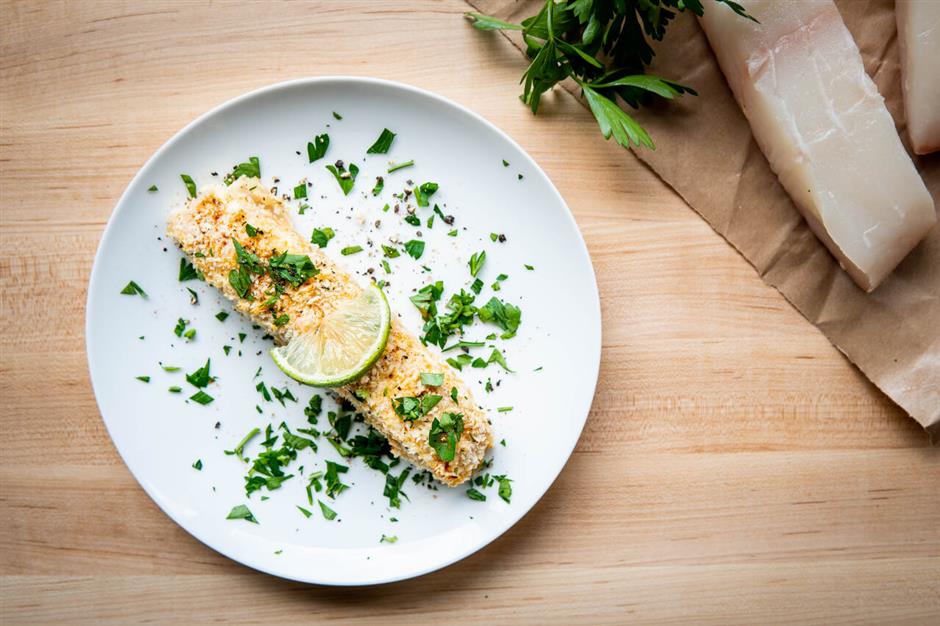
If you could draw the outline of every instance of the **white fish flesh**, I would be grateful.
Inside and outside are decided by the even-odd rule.
[[[743,19],[725,5],[709,4],[700,21],[726,78],[751,127],[755,139],[783,185],[815,233],[862,290],[874,290],[936,223],[937,217],[932,198],[904,148],[882,98],[866,72],[858,49],[832,0],[802,0],[794,3],[777,0],[740,0],[743,7],[761,23]]]
[[[914,150],[918,155],[940,150],[940,0],[896,0],[896,13],[900,50],[903,92],[908,131]]]

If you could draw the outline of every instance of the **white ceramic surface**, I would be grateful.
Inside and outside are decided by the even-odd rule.
[[[600,351],[600,309],[595,279],[587,250],[566,204],[537,164],[502,131],[459,105],[416,88],[374,79],[325,77],[278,84],[240,97],[200,117],[165,144],[134,177],[112,214],[97,253],[89,287],[86,338],[90,372],[100,411],[117,449],[142,487],[171,518],[204,543],[245,565],[279,576],[319,584],[349,585],[388,582],[427,573],[456,561],[487,545],[519,520],[550,487],[574,448],[589,412],[598,374]],[[340,517],[330,522],[306,502],[304,477],[291,478],[279,490],[244,496],[242,462],[226,454],[252,427],[285,421],[292,427],[307,425],[302,409],[315,391],[283,377],[266,354],[270,344],[236,313],[220,323],[214,314],[233,309],[210,287],[199,281],[177,282],[180,253],[164,235],[166,215],[187,196],[179,173],[189,173],[201,187],[251,154],[261,158],[263,180],[288,192],[304,177],[313,182],[307,212],[293,215],[296,228],[307,236],[314,227],[331,226],[338,233],[327,249],[358,275],[371,268],[391,282],[386,291],[393,309],[413,332],[420,331],[421,319],[408,299],[412,289],[440,278],[449,292],[471,283],[466,264],[472,252],[485,249],[488,257],[480,276],[487,286],[476,303],[485,303],[498,273],[510,275],[497,295],[522,307],[523,321],[517,338],[498,342],[515,374],[504,374],[497,365],[463,371],[479,403],[489,410],[497,443],[490,472],[513,479],[512,504],[503,502],[492,487],[485,503],[468,499],[465,488],[429,490],[408,480],[401,509],[390,509],[382,492],[384,477],[356,460],[346,463],[322,437],[317,454],[305,449],[291,470],[303,464],[308,475],[330,459],[351,466],[343,481],[353,487],[327,503]],[[441,184],[433,200],[455,217],[459,235],[453,239],[439,219],[432,229],[412,227],[382,208],[409,180]],[[428,245],[420,264],[405,255],[393,261],[394,274],[384,275],[379,245],[393,237],[412,238],[420,229]],[[206,407],[185,400],[195,391],[183,378],[211,357],[215,382],[206,390],[217,399]],[[339,158],[362,167],[355,190],[345,198],[324,165]],[[257,368],[266,384],[290,388],[300,403],[264,402],[255,389]],[[332,141],[325,159],[308,165],[305,142],[326,131]],[[377,199],[370,194],[376,175],[384,174],[388,161],[415,160],[416,166],[385,177],[385,190]],[[384,126],[398,133],[389,155],[364,155]],[[247,503],[261,524],[225,519],[232,506]],[[191,343],[177,338],[172,329],[181,316],[198,332]],[[150,295],[145,299],[118,293],[132,279]],[[366,252],[341,258],[341,247],[373,241]],[[495,328],[476,324],[466,338],[481,339]],[[180,366],[183,372],[165,373],[158,363]],[[199,293],[199,305],[191,305],[187,286]],[[491,232],[506,234],[506,243],[491,242]],[[491,394],[483,390],[487,379],[500,383]],[[382,534],[399,537],[395,544],[379,543]],[[139,374],[152,376],[149,385],[135,380]],[[167,392],[171,385],[183,387],[182,395]],[[295,505],[314,511],[307,520]],[[205,464],[201,472],[191,466],[198,458]],[[245,452],[256,453],[260,437]],[[324,411],[319,427],[329,429]],[[234,346],[225,357],[222,345]],[[241,345],[237,333],[249,335]]]

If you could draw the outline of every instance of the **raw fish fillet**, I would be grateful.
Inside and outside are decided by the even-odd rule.
[[[926,154],[940,149],[940,0],[897,0],[896,13],[900,50],[904,101],[908,132],[912,142],[914,151],[918,154]]]
[[[740,2],[760,23],[741,18],[725,5],[710,4],[700,21],[726,78],[751,127],[756,140],[777,176],[815,233],[860,287],[867,291],[875,289],[926,234],[937,220],[933,200],[904,148],[884,102],[865,70],[857,47],[832,0],[803,0],[795,3],[776,0],[747,0]]]

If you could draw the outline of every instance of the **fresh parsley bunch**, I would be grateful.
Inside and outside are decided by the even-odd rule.
[[[688,10],[700,16],[704,10],[701,0],[547,0],[539,13],[515,24],[477,13],[466,13],[474,27],[483,30],[520,30],[527,48],[526,52],[531,61],[522,78],[523,88],[522,100],[536,114],[542,94],[564,79],[571,78],[579,85],[606,140],[613,136],[621,146],[642,145],[655,150],[653,141],[641,125],[618,105],[618,98],[636,110],[650,94],[668,99],[687,93],[697,95],[691,87],[644,73],[654,55],[650,40],[661,41],[668,23],[680,12]],[[714,0],[728,6],[738,14],[752,20],[742,6],[731,0]]]

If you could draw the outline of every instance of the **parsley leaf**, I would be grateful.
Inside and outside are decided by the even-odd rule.
[[[364,251],[362,247],[358,245],[349,246],[342,248],[340,252],[343,256],[347,256],[355,254]]]
[[[390,472],[386,474],[386,481],[383,493],[389,500],[389,506],[392,508],[400,508],[401,502],[401,497],[409,498],[401,489],[410,472],[410,468],[405,468],[398,477],[393,476]]]
[[[179,275],[178,276],[179,282],[184,282],[190,280],[199,278],[200,276],[193,265],[184,257],[180,259]]]
[[[318,500],[318,503],[324,518],[329,521],[331,521],[337,517],[337,513],[333,510],[328,507],[322,500]]]
[[[328,243],[335,235],[335,233],[331,227],[325,227],[322,229],[314,229],[311,238],[311,242],[317,245],[321,248],[327,247]]]
[[[415,188],[414,191],[416,202],[419,207],[425,207],[429,206],[429,199],[439,188],[439,184],[432,182],[427,182]]]
[[[493,322],[505,331],[500,338],[507,339],[513,337],[516,333],[521,322],[521,310],[517,307],[513,305],[502,301],[493,296],[484,306],[478,309],[478,317],[483,322]]]
[[[470,499],[478,501],[486,501],[486,495],[476,489],[471,487],[466,492],[466,494]]]
[[[498,494],[501,499],[510,504],[512,493],[511,479],[504,475],[498,475],[493,477],[499,482]],[[502,441],[503,445],[505,445],[505,440]]]
[[[122,289],[120,293],[124,295],[139,295],[142,297],[147,298],[147,294],[137,283],[132,280]]]
[[[207,405],[214,401],[213,397],[201,390],[199,391],[189,398],[189,399],[194,401],[202,405]]]
[[[307,188],[304,183],[300,183],[294,187],[293,191],[293,195],[294,199],[302,199],[307,198]]]
[[[463,431],[463,415],[460,413],[444,412],[440,419],[434,418],[429,434],[429,444],[435,451],[439,459],[446,462],[452,461],[455,457],[457,443]]]
[[[410,240],[404,244],[406,252],[416,260],[421,258],[425,249],[425,242],[420,240]]]
[[[338,161],[334,164],[327,165],[326,167],[333,175],[345,195],[348,195],[354,186],[355,180],[359,172],[359,168],[354,163],[349,165],[348,172],[342,161]]]
[[[344,466],[330,461],[326,461],[327,468],[324,477],[326,484],[326,494],[332,498],[334,498],[349,487],[343,484],[339,478],[339,474],[348,472],[348,466]]]
[[[258,524],[258,522],[246,505],[239,505],[232,508],[226,519],[241,519],[253,523]]]
[[[442,385],[444,381],[444,373],[426,373],[422,372],[420,375],[421,380],[424,385],[427,386],[437,387]]]
[[[385,128],[381,133],[372,146],[367,149],[367,154],[383,154],[387,153],[396,135],[396,134]]]
[[[398,397],[393,400],[393,407],[396,413],[401,417],[403,421],[415,421],[426,415],[442,400],[442,396],[434,394],[426,394],[419,397]]]
[[[330,143],[330,139],[328,134],[322,134],[315,137],[313,142],[308,142],[307,145],[308,163],[312,163],[324,157]]]
[[[471,276],[476,277],[485,262],[486,256],[486,251],[481,251],[473,254],[468,264]]]
[[[190,198],[197,198],[197,193],[196,186],[193,180],[189,175],[185,174],[181,174],[181,178],[189,194]]]
[[[198,388],[205,388],[212,380],[210,373],[210,359],[207,359],[206,364],[191,374],[187,374],[186,377],[187,382]]]
[[[224,177],[224,184],[230,185],[242,176],[257,178],[261,178],[260,160],[255,156],[250,156],[247,162],[240,163],[233,167],[233,170]]]

